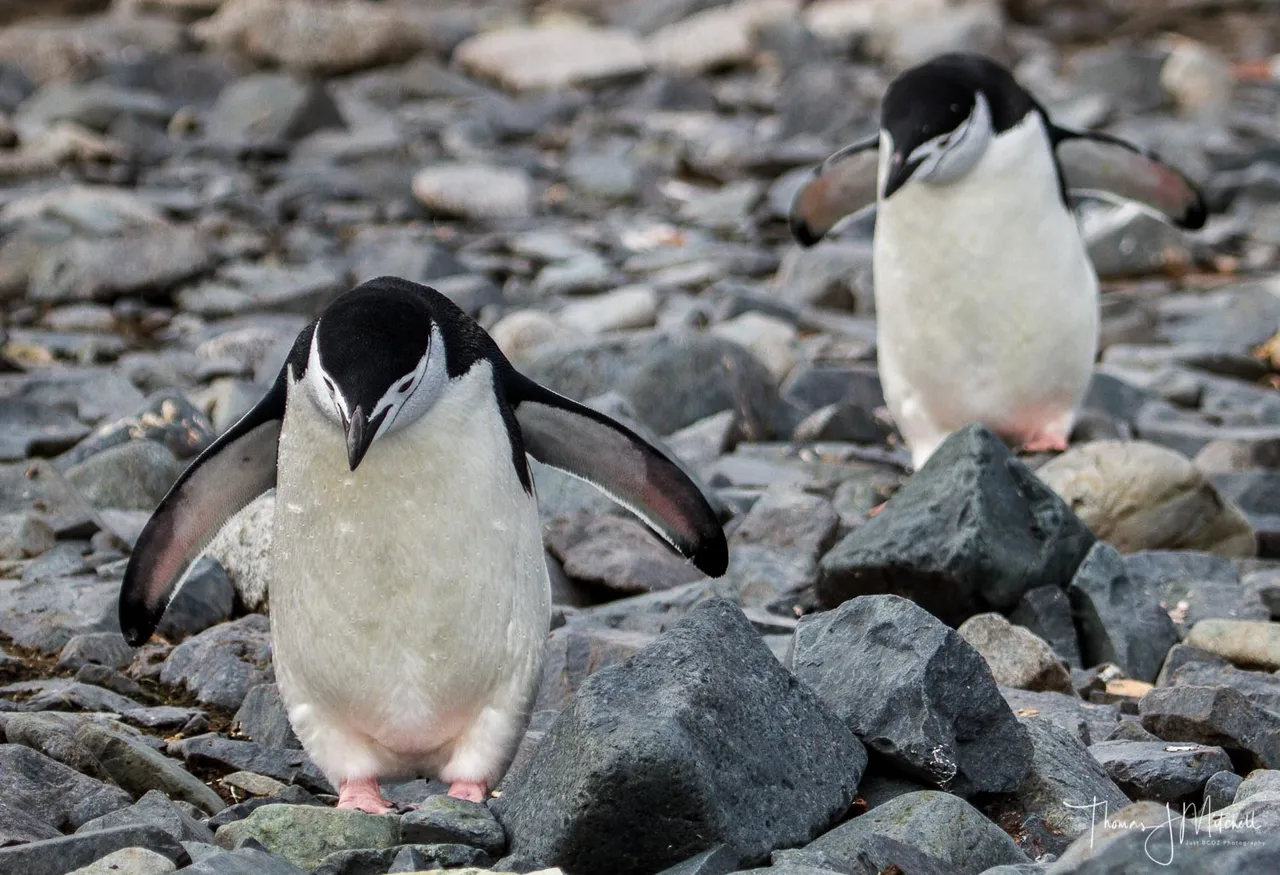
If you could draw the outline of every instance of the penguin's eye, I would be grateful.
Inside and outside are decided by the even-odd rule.
[[[402,381],[397,388],[397,392],[404,393],[408,392],[413,382],[412,376]]]

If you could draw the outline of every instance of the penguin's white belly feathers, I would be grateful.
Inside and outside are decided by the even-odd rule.
[[[1088,385],[1098,343],[1098,283],[1072,214],[1062,205],[1049,142],[1037,115],[993,139],[973,170],[955,184],[941,186],[912,182],[879,204],[874,244],[874,272],[880,371],[887,403],[911,449],[917,469],[949,433],[971,422],[983,422],[1009,440],[1027,440],[1049,426],[1067,429]]]
[[[344,778],[417,773],[455,780],[497,780],[517,745],[539,678],[549,616],[550,592],[535,498],[523,490],[512,462],[512,450],[495,400],[491,367],[483,361],[448,385],[433,408],[418,421],[378,439],[355,472],[349,471],[344,435],[323,417],[302,391],[293,388],[280,434],[271,603],[275,670],[290,719],[309,754],[335,783]]]

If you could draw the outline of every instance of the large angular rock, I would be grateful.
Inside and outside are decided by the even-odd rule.
[[[241,735],[266,747],[301,749],[301,743],[297,738],[288,719],[288,714],[275,683],[255,686],[249,691],[234,718],[234,723]]]
[[[545,530],[544,537],[548,548],[563,564],[565,573],[574,580],[628,595],[663,590],[695,581],[705,576],[676,552],[656,540],[645,526],[632,517],[602,516],[582,512],[554,520]]]
[[[1177,632],[1166,610],[1144,589],[1132,583],[1126,574],[1123,560],[1113,547],[1101,543],[1094,546],[1071,580],[1068,593],[1076,618],[1084,664],[1091,667],[1104,663],[1114,663],[1130,677],[1149,682],[1154,681],[1169,650],[1177,641]]]
[[[986,661],[997,684],[1036,691],[1048,690],[1066,693],[1074,692],[1069,671],[1045,641],[1026,629],[1012,624],[999,613],[987,613],[974,616],[964,622],[957,631]]]
[[[568,706],[577,690],[590,675],[602,668],[620,663],[653,642],[655,634],[604,628],[585,623],[575,622],[554,630],[549,637],[541,682],[533,711],[549,710],[560,711]]]
[[[739,603],[747,607],[768,605],[780,598],[791,597],[817,580],[819,558],[834,542],[839,525],[839,516],[829,500],[784,483],[766,490],[737,525],[730,537],[730,566],[728,577],[736,587]]]
[[[1188,458],[1173,450],[1146,441],[1096,441],[1073,448],[1037,468],[1037,476],[1068,503],[1077,516],[1100,538],[1125,553],[1151,549],[1178,549],[1201,550],[1226,556],[1253,556],[1256,550],[1253,532],[1240,509],[1224,500],[1206,476]]]
[[[227,805],[218,795],[174,761],[152,749],[136,737],[124,731],[93,723],[86,722],[76,730],[75,741],[93,754],[116,783],[136,796],[141,796],[151,790],[160,790],[171,799],[187,802],[211,814],[221,811]]]
[[[58,762],[70,767],[83,775],[108,783],[113,780],[95,755],[75,740],[75,730],[84,719],[72,715],[32,713],[18,713],[9,716],[3,725],[3,734],[9,743],[27,746]]]
[[[150,790],[131,806],[108,813],[82,825],[77,829],[77,833],[89,832],[125,826],[156,826],[162,828],[178,841],[193,841],[211,843],[214,839],[213,831],[176,806],[160,790]]]
[[[269,681],[270,637],[268,618],[260,615],[250,615],[239,620],[215,626],[185,641],[173,650],[163,664],[160,675],[161,683],[183,686],[201,702],[227,708],[239,708],[252,687]]]
[[[1009,620],[1016,625],[1024,627],[1048,643],[1056,655],[1071,668],[1082,668],[1078,636],[1074,623],[1069,599],[1065,591],[1055,586],[1044,586],[1028,590],[1023,596],[1018,605],[1009,615]]]
[[[1017,825],[1011,833],[1023,851],[1035,859],[1048,854],[1060,854],[1074,838],[1089,830],[1093,822],[1093,802],[1103,802],[1116,811],[1130,801],[1094,758],[1075,732],[1045,717],[1029,717],[1020,719],[1032,742],[1034,752],[1032,768],[1014,793],[993,798],[982,810],[999,825]]]
[[[415,810],[401,817],[400,841],[407,844],[461,844],[476,848],[494,857],[500,856],[506,847],[505,830],[485,805],[445,796],[437,795],[428,797]]]
[[[829,608],[861,594],[892,593],[908,596],[953,627],[978,612],[1013,609],[1027,588],[1050,585],[1065,587],[1096,539],[1057,496],[1034,476],[988,428],[973,424],[950,435],[920,471],[885,505],[884,510],[853,530],[824,557],[817,592],[820,602]]]
[[[1200,686],[1229,687],[1242,695],[1251,702],[1267,710],[1280,713],[1280,676],[1271,673],[1238,669],[1228,664],[1221,664],[1200,660],[1190,660],[1169,670],[1169,657],[1158,681],[1159,686],[1193,685]]]
[[[803,618],[795,631],[791,668],[873,750],[909,774],[929,784],[964,796],[984,792],[1008,792],[1017,787],[1031,765],[1032,748],[1026,733],[1002,697],[985,660],[969,643],[919,606],[898,596],[882,595],[857,598],[835,610]]]
[[[977,875],[994,866],[1028,862],[1027,858],[1008,835],[965,801],[953,795],[936,791],[920,791],[902,795],[834,829],[798,850],[781,851],[774,854],[774,864],[805,865],[821,868],[839,867],[840,871],[868,871],[850,869],[860,853],[878,837],[892,839],[945,863],[955,875]],[[882,869],[895,861],[890,857],[873,861]]]
[[[1185,685],[1152,689],[1138,702],[1144,728],[1161,738],[1173,742],[1191,742],[1222,747],[1249,768],[1280,769],[1280,715],[1254,705],[1233,689]]]
[[[849,730],[780,665],[736,606],[720,599],[700,606],[683,622],[622,664],[599,671],[588,680],[539,745],[526,766],[493,806],[508,833],[512,855],[539,865],[558,865],[573,873],[633,875],[654,872],[721,842],[733,848],[744,862],[762,861],[772,848],[807,842],[846,812],[866,763],[865,752]]]
[[[1209,778],[1218,772],[1232,770],[1231,759],[1222,748],[1191,743],[1114,740],[1095,743],[1088,750],[1117,784],[1134,800],[1148,800],[1173,804],[1198,801]]]
[[[0,744],[0,800],[36,822],[58,830],[75,829],[95,818],[130,804],[131,798],[120,789],[80,774],[67,766],[55,761],[28,747],[16,744]]]
[[[331,854],[343,850],[372,848],[387,849],[399,845],[400,827],[398,818],[367,814],[362,812],[303,805],[299,806],[273,804],[258,808],[245,819],[220,827],[216,835],[217,844],[231,851],[248,840],[255,840],[265,849],[306,870],[316,869]]]

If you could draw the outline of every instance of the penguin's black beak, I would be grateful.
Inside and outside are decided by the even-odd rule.
[[[903,186],[909,179],[922,162],[922,159],[909,160],[901,152],[894,152],[889,163],[883,191],[881,197],[887,199]]]
[[[354,472],[366,454],[376,429],[370,428],[365,414],[362,408],[358,404],[347,422],[347,447],[350,470]]]

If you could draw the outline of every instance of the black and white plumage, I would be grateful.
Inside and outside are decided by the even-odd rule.
[[[1098,283],[1070,207],[1078,195],[1127,200],[1184,228],[1200,228],[1206,219],[1206,206],[1196,186],[1157,157],[1115,137],[1059,127],[1004,67],[980,56],[952,52],[907,71],[892,82],[883,100],[879,134],[833,153],[798,192],[789,218],[793,235],[804,247],[814,245],[845,217],[875,209],[873,257],[879,364],[886,402],[919,468],[949,433],[971,422],[982,422],[1013,443],[1033,449],[1062,449],[1065,445],[1092,372],[1098,341]]]
[[[453,795],[481,799],[504,773],[522,732],[536,688],[549,621],[550,593],[536,502],[526,454],[603,488],[706,573],[719,577],[728,565],[723,530],[703,495],[676,465],[621,424],[538,385],[515,370],[480,326],[436,291],[406,281],[380,277],[343,294],[301,332],[273,386],[258,404],[193,463],[159,506],[137,542],[121,591],[119,613],[126,640],[137,646],[150,637],[189,565],[226,521],[256,496],[276,487],[270,598],[275,670],[290,719],[308,753],[339,789],[341,806],[386,811],[375,782],[379,776],[426,774],[451,782]]]

